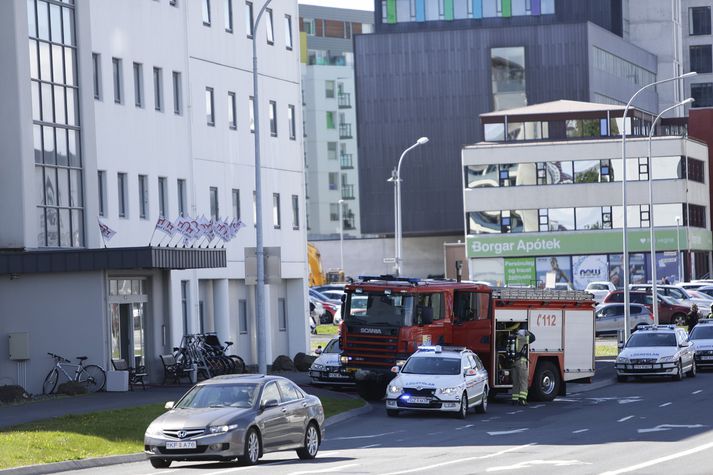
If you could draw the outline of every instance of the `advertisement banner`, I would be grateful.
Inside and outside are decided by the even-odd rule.
[[[643,284],[647,283],[647,271],[646,256],[643,254],[636,253],[634,254],[629,254],[629,284]],[[623,256],[619,254],[609,256],[609,280],[618,288],[622,288],[624,283],[623,264]]]
[[[607,281],[609,277],[608,272],[608,260],[606,255],[587,255],[583,256],[572,256],[573,277],[574,289],[583,291],[590,282],[597,281]]]
[[[662,283],[668,283],[672,284],[680,280],[679,273],[679,263],[676,252],[657,252],[656,258],[657,266],[656,272],[657,274],[657,282]]]
[[[510,286],[534,286],[536,283],[536,275],[535,258],[510,258],[505,260],[505,285]]]
[[[548,257],[542,257],[536,258],[536,278],[540,286],[544,286],[548,272],[553,272],[555,277],[555,283],[565,283],[572,284],[571,262],[569,256],[552,256]]]

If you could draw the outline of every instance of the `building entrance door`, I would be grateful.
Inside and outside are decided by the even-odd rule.
[[[145,311],[148,298],[144,291],[144,279],[110,279],[110,296],[109,294],[111,333],[111,358],[116,359],[123,359],[131,366],[136,368],[145,365],[146,344],[145,339]]]

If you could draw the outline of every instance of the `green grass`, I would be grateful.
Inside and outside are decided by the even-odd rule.
[[[43,421],[19,425],[0,431],[0,469],[22,466],[88,458],[142,452],[144,431],[151,421],[164,412],[163,403],[125,409],[100,412],[83,415],[70,415]],[[364,402],[358,399],[321,398],[326,417],[362,406]]]
[[[595,344],[595,357],[614,357],[618,355],[618,350],[616,340],[606,341],[607,342],[597,341]]]
[[[323,325],[318,325],[316,329],[317,333],[317,335],[337,335],[339,330],[339,326],[331,324],[325,324]]]

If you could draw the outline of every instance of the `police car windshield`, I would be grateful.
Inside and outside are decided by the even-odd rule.
[[[368,292],[370,293],[348,294],[345,306],[348,310],[345,314],[345,320],[352,323],[369,325],[398,326],[411,326],[413,321],[413,296],[402,294],[386,294],[382,292]]]
[[[434,375],[456,375],[460,374],[461,361],[459,358],[437,357],[415,357],[408,360],[402,369],[402,373]]]
[[[701,326],[699,325],[694,327],[692,331],[689,339],[694,340],[713,339],[713,325],[709,325]]]
[[[323,353],[340,353],[341,351],[339,344],[339,340],[337,339],[332,339],[334,340],[330,341],[323,351]]]
[[[627,348],[646,347],[666,347],[677,346],[676,339],[674,333],[664,332],[659,333],[649,332],[635,332],[630,338],[626,345]]]

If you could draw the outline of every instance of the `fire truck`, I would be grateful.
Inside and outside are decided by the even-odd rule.
[[[527,329],[535,335],[535,340],[529,345],[530,393],[537,400],[548,401],[566,393],[566,382],[578,380],[590,381],[594,374],[594,302],[590,294],[578,291],[520,288],[494,288],[483,284],[445,280],[428,280],[382,276],[365,276],[346,286],[342,309],[343,319],[340,338],[342,352],[340,356],[341,370],[354,379],[360,395],[369,400],[381,399],[392,376],[391,367],[402,364],[421,345],[450,345],[466,347],[477,353],[488,369],[491,393],[506,392],[511,388],[511,360],[508,356],[508,347],[518,329]]]

